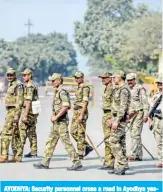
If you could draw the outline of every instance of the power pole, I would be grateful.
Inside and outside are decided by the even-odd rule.
[[[28,27],[28,38],[30,35],[31,30],[31,26],[33,26],[33,25],[30,20],[29,18],[28,21],[28,22],[24,25]]]

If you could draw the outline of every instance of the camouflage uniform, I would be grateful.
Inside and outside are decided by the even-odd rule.
[[[45,150],[43,158],[41,162],[41,165],[45,166],[49,166],[50,159],[52,158],[53,154],[53,152],[60,138],[64,146],[74,165],[81,165],[78,155],[75,150],[70,140],[68,128],[68,115],[67,113],[61,117],[56,121],[53,124],[48,140],[46,144]],[[60,111],[62,107],[70,107],[70,100],[68,92],[61,87],[63,86],[60,86],[56,91],[55,89],[53,100],[53,105],[52,109],[55,114],[58,114]],[[55,79],[60,77],[60,74],[53,74],[52,79]]]
[[[114,167],[114,157],[111,150],[109,142],[110,135],[111,131],[111,127],[108,126],[108,120],[112,118],[112,101],[113,85],[112,87],[111,83],[109,87],[105,87],[103,95],[102,109],[103,109],[102,126],[103,128],[104,138],[108,138],[106,139],[105,140],[105,150],[104,165],[112,167]],[[111,76],[111,74],[109,73],[105,73],[102,75],[98,77],[103,78],[107,78]]]
[[[113,94],[113,106],[112,104],[113,110],[113,121],[117,123],[118,123],[118,127],[116,131],[112,130],[111,129],[111,134],[109,140],[110,145],[112,152],[114,156],[117,161],[116,166],[117,164],[117,169],[125,169],[125,168],[127,164],[127,160],[125,152],[126,151],[125,148],[124,144],[126,143],[125,140],[125,136],[126,134],[125,129],[127,125],[127,122],[126,115],[128,111],[128,107],[130,102],[130,94],[128,88],[124,83],[121,87],[114,89]]]
[[[149,106],[148,99],[146,94],[146,90],[140,85],[136,84],[131,88],[129,88],[131,96],[131,101],[129,109],[129,114],[133,114],[133,116],[130,120],[131,124],[127,126],[131,127],[130,128],[131,142],[131,148],[130,152],[131,154],[129,158],[132,159],[138,160],[142,160],[143,154],[141,137],[143,125],[143,116],[148,116]],[[132,75],[134,74],[128,74],[127,76],[127,80],[133,79],[136,77]]]
[[[37,139],[36,126],[38,114],[33,114],[32,109],[32,103],[30,109],[30,110],[27,117],[27,122],[26,124],[22,122],[21,122],[19,127],[21,139],[23,146],[23,148],[26,142],[26,138],[28,137],[30,144],[30,146],[31,152],[29,153],[34,155],[37,154]],[[25,114],[25,106],[26,108],[25,102],[28,100],[33,101],[37,101],[38,99],[38,92],[37,88],[33,82],[34,81],[30,81],[25,85],[24,100],[24,105],[21,116],[23,118]],[[23,74],[27,74],[32,72],[30,71],[29,71],[28,69],[24,71]]]
[[[161,101],[161,102],[157,109],[158,111],[160,108],[161,112],[160,118],[159,118],[155,116],[153,120],[154,121],[154,125],[153,130],[154,128],[154,134],[157,146],[157,151],[158,159],[161,164],[163,164],[163,150],[162,152],[163,146],[163,101]],[[159,94],[154,95],[157,97],[158,95]]]
[[[90,147],[89,143],[85,140],[85,132],[81,126],[78,121],[83,105],[83,101],[89,102],[89,100],[90,88],[83,83],[78,86],[78,87],[75,94],[76,98],[74,102],[74,113],[72,119],[71,125],[70,132],[72,136],[75,140],[77,143],[78,154],[82,157],[84,154],[85,149]],[[86,131],[86,122],[88,118],[88,110],[86,110],[83,122],[82,121],[83,126],[85,129]],[[76,75],[78,75],[77,73]],[[79,74],[80,76],[80,73]]]
[[[5,162],[3,161],[8,160],[8,155],[10,143],[12,144],[12,148],[14,157],[17,161],[21,161],[21,146],[22,146],[21,142],[20,135],[18,127],[18,123],[14,123],[14,119],[18,119],[16,120],[18,121],[20,117],[23,104],[23,100],[24,90],[23,84],[18,80],[16,79],[13,81],[8,83],[8,87],[7,92],[5,99],[5,103],[7,111],[4,128],[3,128],[1,136],[1,153],[0,162]],[[14,74],[15,72],[11,67],[6,74]],[[14,142],[14,146],[13,144]]]
[[[156,140],[157,150],[158,159],[160,164],[158,167],[160,166],[161,168],[163,165],[163,150],[162,152],[163,146],[163,100],[162,98],[161,102],[154,113],[154,116],[153,120],[154,124],[153,127],[155,139]],[[153,105],[160,96],[162,94],[159,92],[157,92],[154,96],[152,100],[153,100],[152,105]],[[157,81],[161,83],[163,82],[161,78],[158,80]]]

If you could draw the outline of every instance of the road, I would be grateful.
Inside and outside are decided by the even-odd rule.
[[[143,162],[133,162],[129,163],[130,169],[126,173],[126,175],[122,176],[111,175],[107,173],[107,171],[98,170],[98,167],[102,165],[102,163],[94,151],[87,156],[82,162],[84,167],[82,171],[75,172],[67,172],[66,168],[71,166],[71,162],[68,157],[66,152],[60,141],[57,146],[50,164],[50,170],[38,170],[34,169],[33,164],[40,161],[45,149],[45,144],[49,134],[51,125],[50,119],[51,115],[51,111],[52,97],[48,96],[44,97],[44,89],[41,87],[39,90],[42,107],[42,111],[39,116],[37,125],[38,141],[38,158],[32,159],[23,159],[23,163],[15,163],[17,164],[8,163],[0,164],[0,180],[91,180],[89,181],[97,180],[101,180],[105,181],[112,180],[162,180],[162,170],[155,167],[158,162],[156,152],[156,146],[154,138],[153,133],[149,130],[147,125],[144,125],[142,136],[143,143],[148,149],[152,153],[156,160],[152,160],[150,156],[144,151]],[[95,105],[89,109],[89,118],[87,126],[87,132],[93,141],[96,146],[102,141],[103,137],[101,122],[102,113],[101,108],[101,95],[102,93],[101,82],[93,78],[93,83],[95,86]],[[5,115],[5,109],[4,102],[0,102],[0,127],[2,127],[4,123]],[[128,131],[127,136],[127,148],[128,154],[130,147],[130,136]],[[103,157],[104,153],[104,145],[102,145],[98,149],[98,151]],[[25,147],[24,153],[29,153],[29,145],[28,141]],[[70,111],[69,114],[71,120],[72,114]]]

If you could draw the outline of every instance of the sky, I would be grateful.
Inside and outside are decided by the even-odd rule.
[[[30,18],[33,24],[31,31],[33,33],[41,33],[46,34],[54,31],[63,33],[67,33],[69,41],[72,41],[77,52],[77,58],[79,65],[79,69],[88,74],[88,69],[86,66],[87,58],[80,55],[79,51],[77,47],[73,41],[73,34],[74,22],[78,20],[78,21],[82,21],[85,12],[87,8],[87,0],[0,0],[0,37],[8,41],[13,41],[20,36],[26,36],[28,31],[25,25]],[[152,9],[161,10],[161,0],[135,0],[135,3],[139,3],[142,2],[148,5]]]

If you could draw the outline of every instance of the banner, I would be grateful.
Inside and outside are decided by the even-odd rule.
[[[162,192],[162,182],[160,181],[2,181],[0,184],[0,191],[3,192]]]

